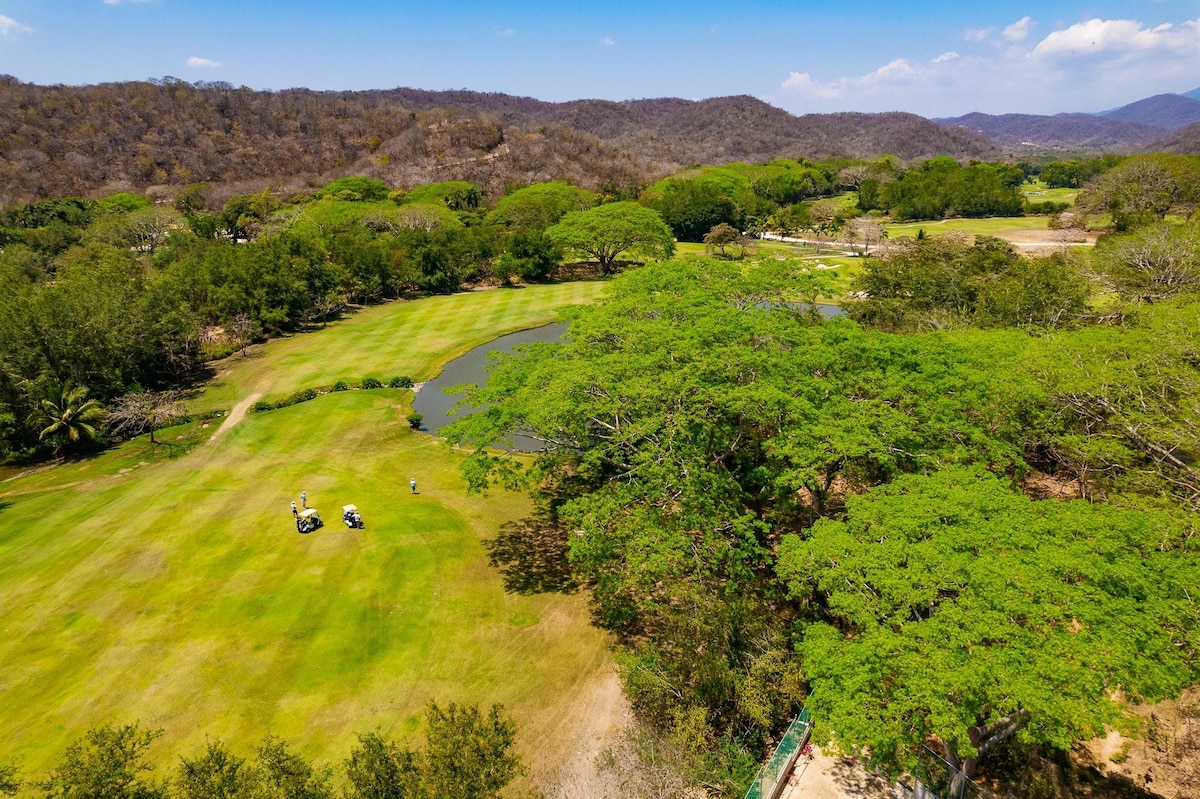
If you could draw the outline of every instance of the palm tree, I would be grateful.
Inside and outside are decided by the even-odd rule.
[[[97,400],[87,399],[87,387],[77,386],[68,380],[62,383],[51,384],[47,390],[47,395],[30,417],[30,423],[40,428],[39,441],[63,436],[66,445],[70,446],[96,438],[97,429],[91,424],[100,420],[104,412]]]

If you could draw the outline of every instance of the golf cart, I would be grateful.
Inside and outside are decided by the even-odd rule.
[[[343,520],[347,527],[353,529],[364,529],[365,525],[357,508],[354,504],[343,505]]]
[[[309,533],[323,526],[323,522],[319,516],[318,511],[312,508],[308,508],[298,513],[296,517],[297,530],[301,533]]]

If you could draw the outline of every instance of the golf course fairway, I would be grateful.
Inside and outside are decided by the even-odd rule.
[[[158,431],[158,446],[143,437],[95,457],[39,469],[0,471],[0,741],[0,760],[20,759],[24,774],[36,778],[86,729],[101,724],[134,722],[165,731],[150,751],[161,775],[212,737],[247,755],[266,732],[281,736],[311,759],[340,765],[358,733],[374,730],[403,741],[418,730],[428,701],[503,704],[519,725],[518,747],[535,777],[580,749],[579,728],[593,713],[588,697],[615,681],[604,635],[589,626],[586,599],[578,594],[507,594],[483,544],[505,523],[529,513],[529,499],[497,490],[488,497],[468,496],[457,471],[462,455],[406,425],[412,391],[378,389],[337,392],[283,409]],[[594,300],[604,285],[583,283],[477,292],[371,307],[325,329],[255,347],[218,365],[218,377],[193,405],[230,410],[254,396],[278,397],[309,386],[400,374],[427,380],[451,357],[497,335],[553,321],[557,306]],[[289,506],[304,490],[327,524],[309,535],[297,534]],[[349,502],[360,507],[367,529],[349,531],[340,521],[340,506]]]

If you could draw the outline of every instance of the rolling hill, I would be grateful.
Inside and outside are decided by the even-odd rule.
[[[258,91],[222,83],[189,83],[175,79],[82,86],[39,86],[0,76],[0,206],[55,196],[149,190],[169,196],[176,187],[205,180],[227,193],[256,191],[266,186],[302,190],[348,174],[364,174],[403,188],[440,180],[470,180],[496,194],[508,186],[557,179],[612,193],[630,192],[692,163],[895,155],[910,161],[945,154],[959,159],[1000,157],[1000,148],[974,132],[943,127],[911,113],[793,115],[746,95],[694,101],[673,98],[616,102],[593,100],[552,103],[500,94],[403,89],[358,92]]]

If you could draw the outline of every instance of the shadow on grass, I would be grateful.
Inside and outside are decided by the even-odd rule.
[[[501,572],[506,591],[519,594],[556,593],[573,593],[579,586],[568,561],[568,534],[558,519],[548,511],[539,510],[528,518],[504,524],[496,538],[484,543],[489,552],[491,564]]]

